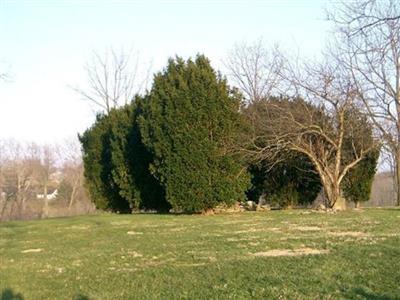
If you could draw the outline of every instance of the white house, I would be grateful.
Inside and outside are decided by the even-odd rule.
[[[47,199],[49,200],[53,200],[57,197],[58,193],[58,189],[55,189],[52,193],[48,194],[47,195]],[[44,199],[44,194],[37,194],[37,199]]]

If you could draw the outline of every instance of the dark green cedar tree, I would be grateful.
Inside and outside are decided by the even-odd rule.
[[[239,108],[242,97],[238,92],[231,89],[224,78],[213,70],[208,59],[202,55],[198,55],[194,60],[190,59],[186,61],[180,58],[170,59],[164,71],[155,75],[153,86],[149,94],[144,102],[143,113],[140,117],[141,131],[144,143],[154,157],[150,169],[164,188],[166,199],[174,209],[189,212],[198,212],[210,209],[222,203],[229,204],[245,198],[245,191],[249,185],[249,177],[245,167],[238,158],[229,151],[229,145],[235,140],[242,128],[242,117],[239,112]]]

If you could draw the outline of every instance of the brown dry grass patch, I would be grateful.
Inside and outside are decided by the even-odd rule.
[[[262,257],[271,257],[290,256],[297,256],[314,255],[325,254],[329,253],[329,250],[325,250],[309,248],[301,248],[297,249],[276,249],[270,250],[263,252],[250,253],[251,256]]]

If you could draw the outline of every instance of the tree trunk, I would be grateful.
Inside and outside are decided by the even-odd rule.
[[[3,221],[4,215],[4,214],[6,211],[7,206],[8,202],[6,197],[4,200],[4,203],[2,203],[2,208],[0,214],[0,221]]]
[[[14,216],[15,205],[17,201],[17,199],[13,199],[11,205],[9,217],[10,220],[12,220]]]
[[[26,208],[26,198],[25,194],[24,194],[21,199],[21,216],[24,215]]]
[[[396,180],[395,184],[396,188],[396,205],[399,206],[400,206],[400,153],[397,153],[395,160],[396,160],[395,165],[395,170],[396,174],[394,179]]]
[[[68,208],[70,210],[71,210],[74,203],[76,191],[77,188],[75,184],[74,184],[71,194],[69,203]]]
[[[342,195],[340,187],[338,184],[330,182],[330,180],[326,180],[326,177],[325,180],[323,178],[322,181],[324,190],[328,199],[328,204],[330,209],[331,208],[337,210],[345,210],[346,208],[346,203],[345,198],[342,197]]]
[[[361,204],[360,206],[360,201],[356,201],[355,204],[355,208],[360,208]]]
[[[44,201],[44,205],[42,215],[42,217],[48,217],[49,209],[47,193],[47,182],[44,186],[44,191],[43,195]]]
[[[339,195],[336,200],[332,208],[335,210],[346,210],[346,202],[345,198],[340,195]]]
[[[17,177],[17,189],[15,202],[13,202],[12,209],[12,213],[14,209],[14,205],[16,201],[19,208],[21,208],[22,194],[21,181],[19,174]],[[19,216],[21,219],[22,214],[21,209],[19,209]]]

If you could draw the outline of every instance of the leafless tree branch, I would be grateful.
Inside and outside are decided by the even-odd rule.
[[[125,53],[124,51],[116,52],[113,48],[101,55],[97,52],[93,52],[92,60],[85,65],[85,70],[87,77],[87,88],[74,87],[73,89],[85,99],[93,104],[102,111],[109,113],[111,109],[128,103],[134,99],[135,94],[139,93],[145,89],[148,81],[150,70],[150,66],[143,71],[140,63],[139,54],[132,51]]]

